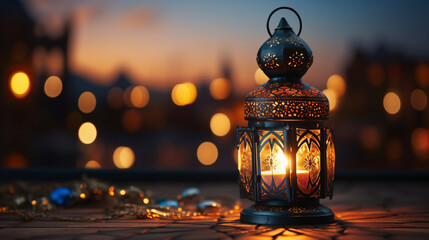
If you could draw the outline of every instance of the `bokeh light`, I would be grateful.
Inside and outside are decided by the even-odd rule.
[[[81,94],[78,100],[78,106],[81,112],[86,113],[90,113],[95,109],[96,105],[96,100],[95,96],[92,92],[86,91]]]
[[[125,111],[122,116],[122,124],[124,129],[129,132],[134,133],[132,132],[137,132],[140,128],[142,124],[142,116],[137,110],[133,109],[129,109]]]
[[[427,130],[422,128],[417,128],[412,132],[411,139],[411,144],[415,152],[419,154],[429,150],[429,135]]]
[[[218,150],[215,144],[212,143],[207,141],[200,144],[197,150],[197,157],[200,163],[201,163],[204,165],[211,165],[216,162],[218,155]]]
[[[420,86],[421,87],[428,87],[429,85],[429,66],[426,64],[419,64],[416,69],[416,73],[415,73],[417,81],[417,82]]]
[[[101,168],[101,167],[100,163],[95,160],[91,160],[89,161],[85,164],[85,168],[95,168],[93,169]]]
[[[123,95],[123,91],[121,88],[117,87],[114,87],[110,89],[107,95],[107,102],[109,106],[110,107],[114,109],[118,109],[122,107],[124,104]]]
[[[337,74],[334,74],[328,78],[327,84],[327,88],[328,90],[332,90],[337,98],[343,96],[346,90],[346,83],[343,77]]]
[[[365,149],[370,150],[374,150],[378,148],[381,144],[381,134],[379,130],[376,126],[366,126],[361,130],[360,135],[361,144]]]
[[[255,82],[259,85],[266,83],[269,79],[268,75],[267,77],[266,74],[259,68],[258,68],[255,73]]]
[[[227,135],[230,130],[231,126],[231,123],[229,118],[228,117],[228,116],[223,113],[217,113],[213,115],[210,121],[210,127],[212,132],[217,136],[223,136]]]
[[[51,98],[55,98],[59,96],[61,94],[63,87],[63,86],[62,82],[60,78],[56,76],[50,76],[45,82],[44,87],[44,91],[47,96]]]
[[[410,101],[411,105],[415,110],[420,111],[424,110],[426,108],[427,104],[427,96],[425,92],[423,90],[419,89],[414,89],[416,90],[413,90],[410,97]]]
[[[230,95],[231,89],[231,85],[229,81],[225,78],[217,78],[213,80],[210,85],[209,90],[212,97],[217,100],[221,100],[225,99]]]
[[[27,160],[24,155],[23,155],[19,153],[12,153],[5,157],[4,167],[11,168],[21,168],[28,167],[28,163]]]
[[[197,90],[194,84],[192,83],[181,83],[183,84],[178,84],[173,87],[171,95],[172,99],[175,104],[179,106],[183,106],[191,104],[194,102],[197,96]]]
[[[130,94],[130,100],[132,105],[137,108],[141,108],[145,107],[148,103],[150,98],[149,92],[146,87],[142,86],[137,86],[133,88]]]
[[[401,107],[401,101],[399,97],[396,93],[392,92],[389,92],[384,96],[383,103],[384,108],[386,112],[393,115],[394,114],[398,113]]]
[[[329,103],[329,107],[330,111],[334,110],[336,106],[337,102],[336,93],[333,91],[329,89],[325,89],[324,91],[323,89],[323,92],[328,99]]]
[[[79,140],[83,143],[86,144],[90,144],[95,141],[95,140],[97,136],[97,131],[95,125],[90,122],[84,122],[80,127],[78,131]]]
[[[119,146],[121,147],[116,148],[113,154],[113,161],[116,167],[121,169],[125,169],[129,168],[133,165],[135,160],[135,156],[133,151],[131,148],[123,146]]]
[[[10,80],[10,88],[12,93],[15,97],[20,99],[26,97],[29,92],[30,88],[30,80],[27,74],[23,72],[18,72],[14,74],[13,74]]]

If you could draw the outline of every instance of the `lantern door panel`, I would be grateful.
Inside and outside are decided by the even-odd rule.
[[[290,168],[287,164],[291,164],[287,160],[284,150],[285,140],[285,131],[270,131],[260,130],[259,135],[260,140],[258,147],[259,155],[258,153],[259,161],[259,172],[261,177],[260,194],[261,199],[287,199],[287,190],[289,187],[289,174],[287,174]]]
[[[326,148],[327,168],[327,191],[328,195],[332,197],[333,191],[333,185],[335,173],[335,149],[332,137],[332,133],[330,129],[327,129],[326,140]]]
[[[238,160],[239,178],[240,186],[242,193],[243,197],[253,198],[253,159],[252,161],[253,155],[253,135],[251,131],[239,130],[238,155]]]
[[[296,171],[298,192],[298,196],[315,197],[320,197],[321,159],[321,146],[320,141],[321,133],[320,129],[305,129],[297,128],[296,133],[297,142],[296,165]]]

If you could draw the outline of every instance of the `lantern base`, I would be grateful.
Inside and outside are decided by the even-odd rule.
[[[312,206],[272,206],[262,205],[257,203],[244,209],[241,213],[240,217],[240,221],[247,223],[257,224],[264,225],[292,225],[315,224],[321,224],[330,223],[334,222],[334,215],[332,211],[328,208],[322,205]]]

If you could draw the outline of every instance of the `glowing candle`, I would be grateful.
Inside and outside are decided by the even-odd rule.
[[[261,176],[266,185],[271,186],[271,185],[274,180],[274,185],[277,187],[281,187],[282,182],[283,182],[286,177],[286,167],[289,162],[288,160],[282,151],[278,151],[275,155],[276,157],[280,162],[279,167],[280,165],[280,168],[261,172]],[[305,170],[297,170],[296,173],[297,181],[298,185],[301,185],[301,188],[306,188],[308,181],[309,175],[309,171]]]
[[[275,185],[278,187],[286,176],[286,171],[262,171],[261,174],[263,180],[266,184],[270,186],[272,184],[272,180],[274,180]],[[309,171],[305,170],[297,170],[296,173],[297,179],[297,183],[302,186],[306,187],[308,183]]]

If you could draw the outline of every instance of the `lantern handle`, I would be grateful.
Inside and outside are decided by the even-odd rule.
[[[300,16],[297,12],[297,11],[292,8],[288,7],[279,7],[271,12],[267,20],[267,22],[266,26],[269,36],[272,37],[272,35],[269,26],[270,21],[273,14],[279,10],[284,9],[286,9],[292,11],[298,18],[300,26],[297,36],[299,36],[301,34],[302,26],[302,21]]]

